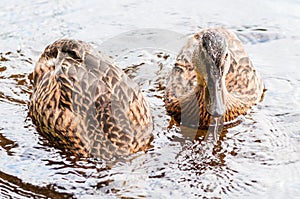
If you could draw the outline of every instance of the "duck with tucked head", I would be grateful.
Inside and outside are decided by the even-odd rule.
[[[108,59],[94,49],[88,44],[84,42],[75,40],[61,39],[48,46],[37,61],[33,75],[33,92],[31,96],[30,113],[31,117],[41,133],[47,137],[53,144],[62,148],[78,157],[94,157],[104,159],[111,159],[115,157],[122,157],[141,150],[146,150],[152,139],[152,133],[153,125],[149,107],[143,95],[136,84],[130,79],[126,75],[122,70],[117,67]]]
[[[204,29],[192,37],[182,49],[178,56],[174,66],[167,81],[164,100],[168,114],[173,117],[175,121],[185,126],[194,127],[201,129],[207,129],[211,123],[222,125],[225,122],[229,122],[241,115],[246,114],[249,108],[253,105],[259,102],[262,98],[264,87],[260,76],[253,66],[251,61],[242,44],[235,34],[224,28],[213,28],[209,29]],[[217,137],[217,132],[215,129],[213,132],[215,140]]]

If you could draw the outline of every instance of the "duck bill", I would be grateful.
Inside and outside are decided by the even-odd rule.
[[[221,78],[211,79],[209,77],[210,81],[207,84],[205,99],[206,103],[206,110],[214,117],[220,117],[224,115],[226,110],[225,102],[224,97],[224,93],[222,87],[223,89]]]

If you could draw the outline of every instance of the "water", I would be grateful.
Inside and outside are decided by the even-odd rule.
[[[0,198],[119,198],[126,197],[131,198],[262,198],[300,198],[300,80],[299,75],[300,51],[300,2],[296,0],[260,1],[207,1],[139,1],[135,0],[117,1],[23,1],[19,0],[11,1],[3,0],[0,11],[0,102],[1,117],[0,122]],[[153,147],[146,154],[140,153],[134,155],[125,161],[115,163],[111,165],[93,160],[76,161],[50,145],[36,130],[28,116],[28,100],[32,89],[30,81],[35,62],[45,46],[62,37],[75,38],[90,42],[116,60],[117,64],[140,85],[151,105],[155,123]],[[267,90],[263,101],[245,116],[242,123],[223,132],[219,141],[214,145],[208,142],[203,142],[203,133],[195,134],[170,124],[170,119],[166,114],[162,100],[165,76],[170,69],[181,44],[190,35],[197,32],[201,27],[224,26],[236,32],[243,42],[255,66],[262,74]],[[155,48],[157,37],[149,37],[146,45],[153,44],[150,48],[138,48],[134,39],[121,40],[128,30],[136,34],[133,38],[142,37],[145,28],[149,31],[162,33],[172,32],[173,36],[159,34],[163,40],[175,38],[176,34],[184,36],[173,42],[168,40],[167,45],[159,39],[159,48]]]

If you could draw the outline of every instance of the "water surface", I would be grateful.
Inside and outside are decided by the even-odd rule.
[[[297,198],[300,194],[300,74],[299,70],[300,56],[300,2],[296,0],[260,1],[206,1],[141,1],[134,0],[118,1],[23,1],[19,0],[9,1],[3,0],[0,12],[0,147],[0,198],[119,198],[124,197],[135,198]],[[110,165],[94,160],[76,161],[51,145],[37,132],[28,115],[28,102],[32,88],[30,80],[34,65],[39,55],[48,44],[62,37],[75,38],[90,42],[115,60],[140,86],[151,105],[155,124],[153,147],[146,154],[142,153],[135,154],[127,160]],[[162,99],[166,76],[171,68],[181,43],[190,35],[202,28],[224,26],[238,34],[258,71],[262,74],[267,90],[263,101],[245,116],[242,123],[224,131],[216,145],[202,141],[203,134],[194,135],[187,130],[172,126],[164,108]],[[163,34],[148,38],[147,46],[135,47],[135,39],[123,39],[126,32],[135,33],[134,38],[144,38],[143,31],[146,27],[154,32],[158,30],[169,31],[173,36]],[[182,36],[177,41],[163,43],[177,34]]]

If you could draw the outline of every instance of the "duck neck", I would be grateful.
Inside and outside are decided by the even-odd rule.
[[[179,102],[181,109],[181,122],[186,126],[192,127],[195,126],[199,126],[197,127],[201,129],[203,128],[207,128],[210,120],[210,114],[206,111],[205,94],[205,87],[202,85],[197,85],[199,86],[195,87],[194,92],[191,92],[188,94],[179,98]]]
[[[224,116],[224,122],[228,122],[235,119],[236,118],[240,115],[242,115],[246,114],[246,113],[249,108],[249,104],[233,94],[229,92],[228,91],[226,87],[225,81],[224,79],[223,86],[224,84],[223,88],[225,101],[226,107],[226,112]]]
[[[182,115],[184,116],[189,114],[192,116],[186,118],[191,121],[196,120],[201,120],[199,124],[205,127],[209,124],[211,117],[211,115],[207,112],[206,108],[205,93],[205,86],[201,83],[200,82],[196,88],[195,86],[194,92],[190,93],[180,100],[181,102],[182,112],[186,112],[187,113]],[[224,80],[223,85],[224,85],[222,89],[224,93],[224,98],[226,107],[226,111],[224,117],[224,122],[228,122],[233,120],[239,116],[239,115],[243,115],[246,114],[246,113],[249,108],[249,104],[245,102],[236,96],[232,95],[234,94],[229,93],[226,87],[225,81]],[[189,108],[184,108],[186,107],[191,107]],[[200,117],[199,119],[199,115],[201,115]],[[193,107],[195,108],[190,108]],[[194,118],[193,120],[191,119]]]

